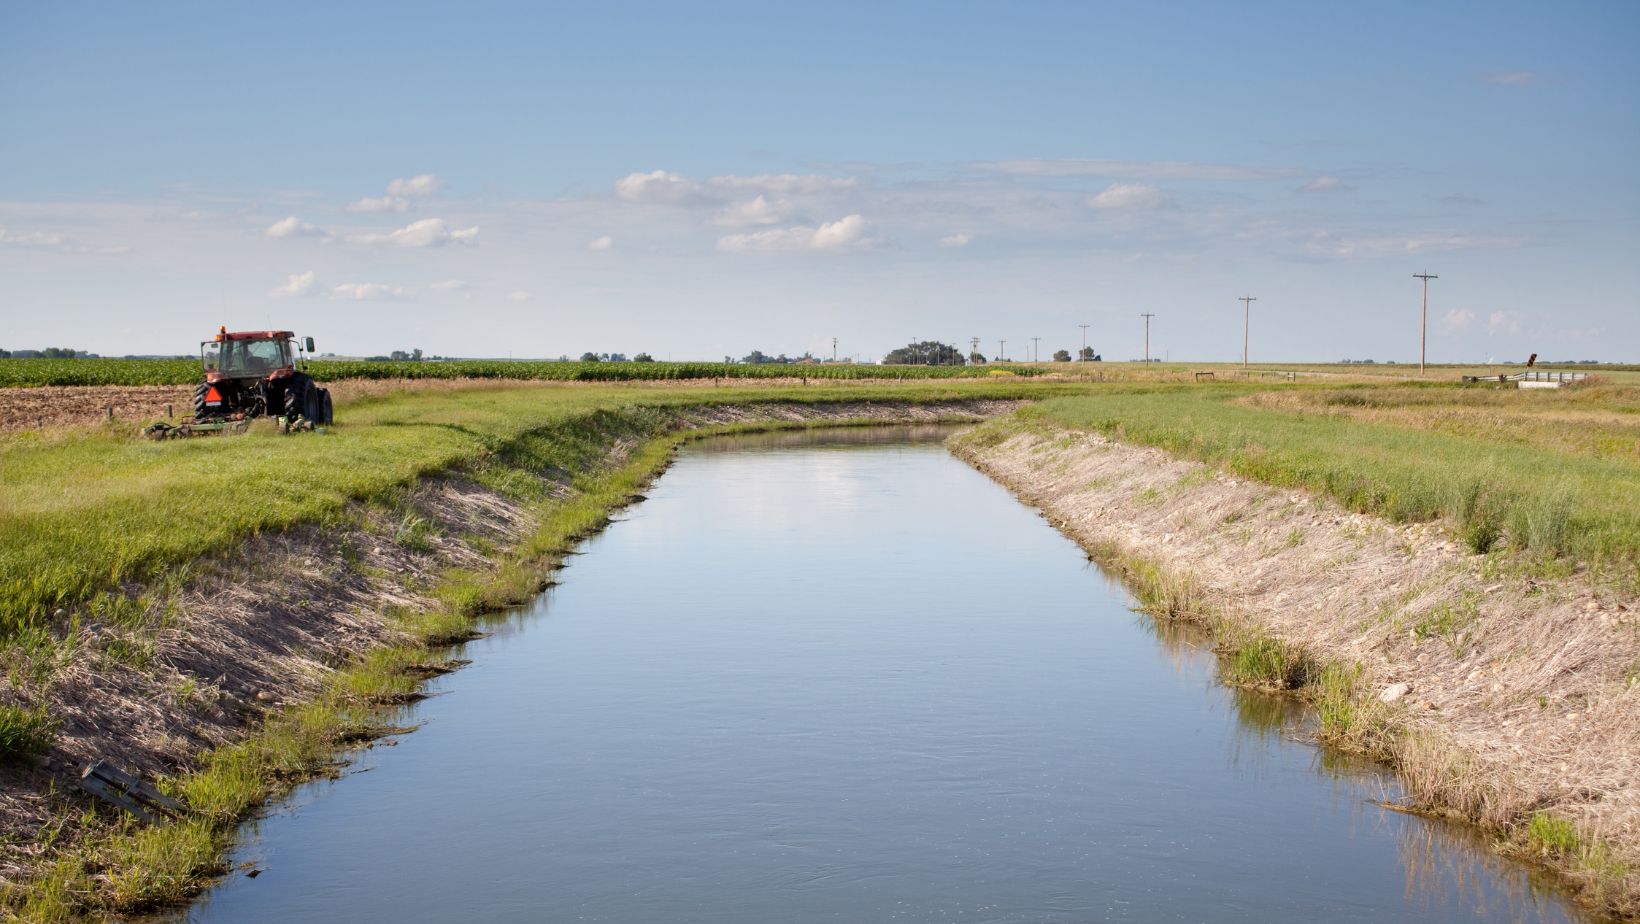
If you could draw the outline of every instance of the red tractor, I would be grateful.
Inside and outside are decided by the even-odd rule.
[[[280,417],[284,429],[329,425],[332,421],[332,405],[328,390],[320,387],[304,370],[306,358],[315,349],[311,336],[299,342],[291,331],[259,331],[227,332],[224,326],[212,340],[201,343],[205,380],[196,387],[193,402],[195,423],[251,419],[264,416]]]

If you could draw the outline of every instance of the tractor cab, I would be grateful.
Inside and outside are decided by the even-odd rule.
[[[214,338],[201,344],[201,353],[206,381],[212,384],[227,380],[277,380],[289,377],[296,371],[295,361],[305,345],[307,353],[313,350],[312,337],[306,338],[306,343],[299,346],[292,331],[262,331],[228,332],[223,327]]]

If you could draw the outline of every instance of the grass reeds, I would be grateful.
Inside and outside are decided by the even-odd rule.
[[[1454,387],[1404,386],[1339,389],[1127,385],[1079,396],[1050,399],[1024,413],[1062,425],[1090,430],[1220,466],[1234,474],[1282,487],[1300,488],[1329,495],[1351,509],[1401,522],[1441,521],[1474,553],[1504,548],[1543,563],[1565,562],[1588,568],[1629,591],[1640,585],[1640,388],[1610,388],[1560,393],[1470,393]],[[1615,441],[1622,451],[1602,448]],[[1374,414],[1354,413],[1365,406]]]

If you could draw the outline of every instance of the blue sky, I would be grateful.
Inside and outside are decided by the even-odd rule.
[[[72,345],[105,353],[182,351],[215,327],[293,326],[343,354],[413,347],[453,355],[553,356],[591,349],[695,358],[813,349],[874,357],[911,338],[1007,340],[1013,357],[1036,335],[1045,351],[1079,345],[1081,323],[1108,359],[1138,356],[1146,311],[1153,312],[1152,350],[1175,359],[1224,360],[1240,356],[1242,294],[1252,294],[1254,359],[1417,359],[1418,270],[1431,270],[1430,355],[1441,362],[1546,356],[1640,361],[1640,5],[1582,4],[486,4],[59,4],[0,8],[0,346]]]

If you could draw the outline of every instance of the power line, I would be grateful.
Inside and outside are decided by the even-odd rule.
[[[1156,315],[1153,313],[1142,313],[1142,316],[1145,320],[1145,337],[1144,360],[1147,368],[1150,361],[1149,346],[1149,339],[1150,319]]]
[[[1426,269],[1425,273],[1413,274],[1413,278],[1420,278],[1423,282],[1423,293],[1421,317],[1420,344],[1420,377],[1425,374],[1425,366],[1427,330],[1427,306],[1428,280],[1440,277],[1436,275],[1429,274]]]
[[[1244,341],[1243,364],[1244,378],[1248,373],[1248,344],[1250,328],[1250,302],[1257,299],[1253,297],[1248,296],[1237,299],[1244,302]]]

